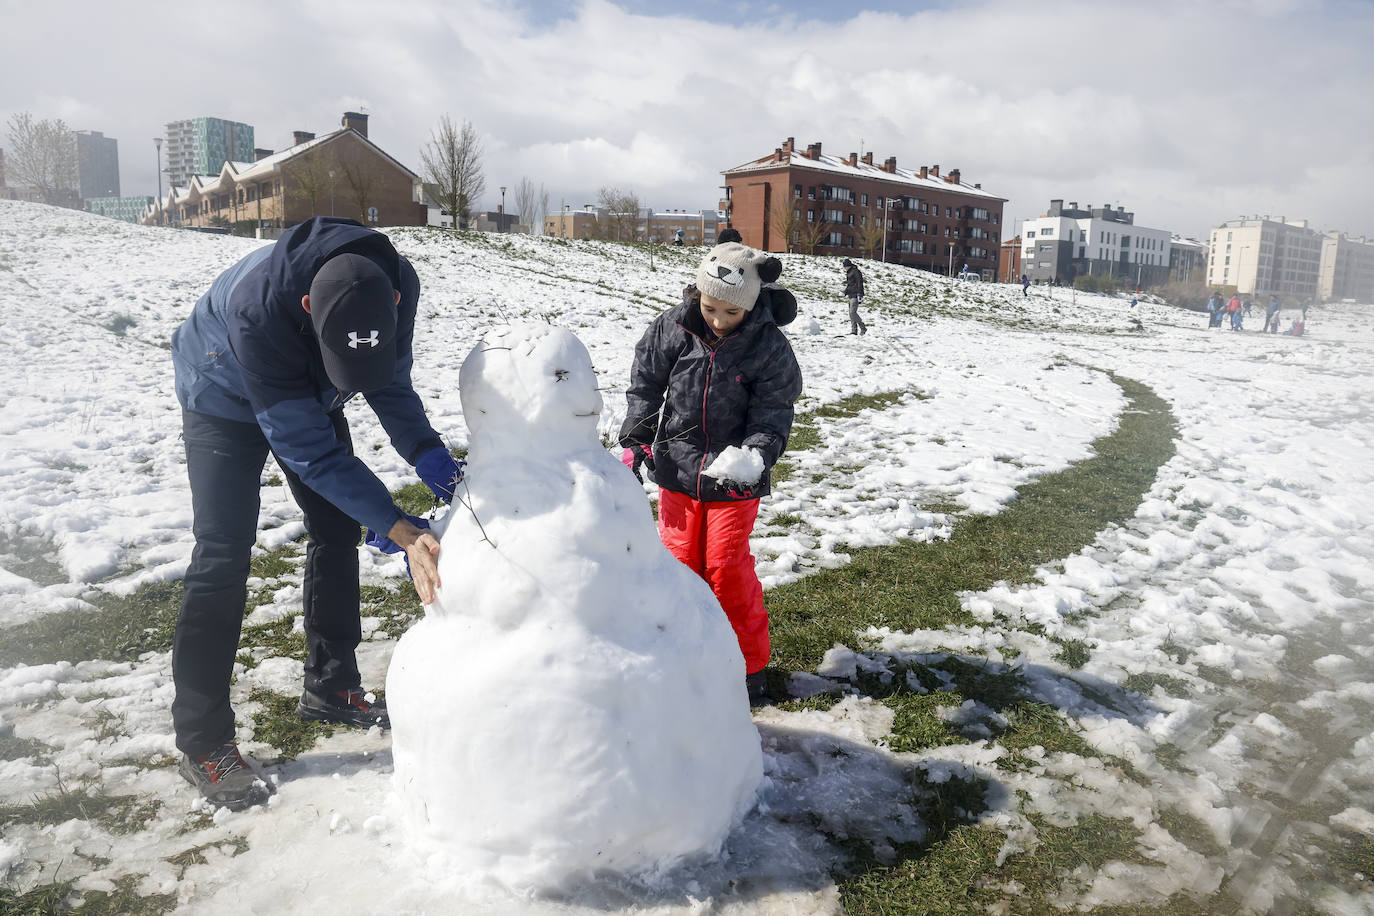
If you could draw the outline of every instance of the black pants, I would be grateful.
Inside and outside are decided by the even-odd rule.
[[[244,615],[251,550],[256,542],[260,479],[270,445],[258,426],[183,410],[183,431],[193,506],[194,551],[185,578],[184,598],[175,633],[172,662],[175,691],[172,711],[178,749],[191,755],[205,753],[234,738],[234,716],[228,695]],[[302,595],[308,652],[305,668],[305,687],[320,693],[360,686],[355,651],[361,637],[357,546],[361,538],[360,524],[312,490],[282,464],[282,469],[294,498],[303,512],[308,538]],[[342,410],[329,415],[339,440],[351,449],[351,439]]]

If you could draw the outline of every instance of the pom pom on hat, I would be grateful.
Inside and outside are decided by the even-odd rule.
[[[748,311],[753,308],[763,283],[775,281],[781,273],[781,261],[737,242],[727,242],[713,247],[699,267],[696,276],[696,285],[700,292]]]

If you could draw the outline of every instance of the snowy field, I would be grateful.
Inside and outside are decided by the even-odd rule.
[[[140,895],[167,895],[187,912],[838,912],[835,835],[865,842],[878,854],[926,834],[902,787],[914,767],[929,784],[977,773],[998,785],[978,820],[1005,833],[1004,858],[1036,848],[1036,823],[1070,824],[1091,814],[1130,819],[1140,834],[1136,855],[1058,876],[1064,907],[1160,903],[1175,892],[1206,898],[1227,882],[1239,911],[1287,912],[1294,899],[1321,913],[1374,913],[1374,892],[1362,879],[1313,881],[1332,848],[1374,839],[1374,533],[1374,433],[1368,388],[1374,377],[1374,307],[1345,306],[1313,311],[1305,338],[1205,330],[1206,316],[1142,302],[1143,331],[1134,330],[1122,299],[967,282],[866,263],[868,336],[849,337],[838,259],[787,256],[781,283],[796,292],[802,312],[788,331],[805,376],[802,413],[857,395],[894,394],[890,406],[817,422],[820,444],[788,456],[797,470],[765,501],[753,544],[767,588],[846,563],[853,548],[949,537],[961,514],[998,514],[1025,484],[1091,457],[1091,442],[1114,431],[1128,400],[1106,371],[1145,384],[1169,404],[1179,428],[1176,450],[1128,524],[1104,529],[1089,548],[1040,568],[1035,582],[960,596],[979,625],[932,631],[867,630],[829,653],[819,677],[794,677],[798,693],[845,689],[863,671],[892,659],[918,664],[951,655],[1016,668],[1042,701],[1062,710],[1094,751],[1127,761],[1145,780],[1126,780],[1096,757],[1049,751],[1009,767],[993,710],[970,703],[944,714],[967,741],[909,754],[889,748],[893,710],[855,690],[829,710],[793,706],[757,711],[766,775],[758,805],[729,838],[724,858],[642,880],[605,880],[536,902],[413,858],[400,839],[386,734],[337,734],[274,770],[279,790],[268,810],[203,812],[173,766],[170,653],[0,668],[0,739],[19,749],[0,758],[0,813],[71,790],[134,798],[147,812],[135,830],[116,834],[92,816],[53,824],[0,819],[0,880],[17,891],[79,876],[76,891],[108,891],[133,875]],[[190,511],[167,340],[212,278],[260,242],[133,226],[42,206],[0,201],[0,491],[0,629],[179,578],[191,552]],[[484,328],[543,319],[574,331],[590,350],[604,394],[603,435],[618,428],[634,343],[656,312],[676,301],[701,252],[612,245],[405,229],[389,233],[423,281],[415,344],[417,390],[451,447],[467,444],[458,394],[458,368]],[[259,651],[233,687],[244,750],[263,758],[275,753],[252,735],[253,689],[299,692],[300,663]],[[415,482],[362,402],[349,406],[355,448],[393,489]],[[305,533],[295,506],[271,463],[264,471],[261,547],[289,546]],[[275,590],[248,623],[294,619],[299,609],[299,576],[255,584]],[[381,687],[395,639],[373,621],[359,656],[366,685]],[[1102,692],[1151,676],[1181,689],[1154,688],[1123,714],[1102,705]],[[1214,849],[1206,856],[1168,831],[1163,811],[1182,811],[1206,827]],[[399,559],[364,555],[364,584],[397,586]],[[1065,640],[1087,644],[1087,662],[1070,669],[1058,654]],[[1017,912],[1012,881],[1004,912]]]

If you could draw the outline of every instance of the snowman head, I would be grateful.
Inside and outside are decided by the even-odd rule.
[[[579,339],[568,330],[545,324],[526,324],[489,330],[465,360],[460,372],[460,397],[467,425],[474,437],[483,435],[519,443],[548,445],[560,438],[574,437],[580,446],[584,437],[594,442],[603,402],[589,354]]]

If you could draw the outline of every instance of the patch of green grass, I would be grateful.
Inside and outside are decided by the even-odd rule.
[[[8,761],[34,757],[45,758],[53,748],[37,740],[18,737],[11,732],[0,736],[0,761]]]
[[[209,860],[205,854],[206,850],[213,848],[223,853],[226,846],[231,848],[228,855],[231,859],[245,852],[249,847],[247,839],[236,835],[222,841],[200,844],[163,859],[178,868],[178,878],[184,876],[186,869],[193,865],[207,864]]]
[[[304,661],[308,651],[304,633],[295,631],[295,616],[289,616],[268,623],[244,627],[240,641],[241,648],[236,658],[249,667],[255,667],[262,655],[249,650],[267,648],[267,655],[286,657]]]
[[[120,661],[133,660],[146,651],[164,651],[170,648],[181,601],[182,585],[179,581],[149,584],[128,596],[97,595],[90,600],[99,607],[98,611],[82,610],[60,611],[5,629],[0,644],[0,667],[20,664],[46,664],[65,660],[75,662],[99,658]]]
[[[1180,699],[1191,697],[1193,692],[1186,681],[1179,678],[1154,672],[1140,672],[1128,676],[1124,681],[1122,686],[1126,689],[1147,696],[1151,695],[1155,687],[1161,687],[1167,695]]]
[[[144,828],[157,814],[161,806],[161,802],[130,795],[107,795],[94,792],[88,786],[71,791],[60,785],[54,794],[37,798],[27,805],[0,806],[0,826],[22,823],[37,825],[58,825],[74,819],[94,822],[112,833],[121,835],[135,832]]]
[[[68,910],[61,910],[57,912],[69,912],[75,916],[127,916],[131,914],[149,916],[169,912],[177,907],[176,894],[154,894],[143,896],[136,891],[141,877],[134,875],[126,875],[115,879],[115,890],[111,892],[99,891],[84,892],[80,903]]]
[[[1108,861],[1147,862],[1137,848],[1138,835],[1130,821],[1091,815],[1068,827],[1056,827],[1035,816],[1031,818],[1039,836],[1035,849],[1010,855],[999,868],[995,861],[1006,837],[997,829],[957,822],[946,832],[939,831],[940,822],[928,820],[934,840],[923,847],[899,847],[897,863],[882,866],[871,858],[838,880],[845,912],[854,916],[896,916],[902,914],[978,914],[1002,900],[1014,901],[1010,912],[1040,916],[1063,913],[1048,898],[1057,895],[1064,876],[1083,863],[1097,869]],[[1014,896],[1002,888],[1013,880],[1024,889]]]
[[[1201,820],[1192,815],[1170,808],[1160,810],[1157,820],[1173,837],[1199,854],[1209,858],[1223,855],[1226,850],[1217,842],[1213,833]]]
[[[249,695],[249,702],[260,704],[260,708],[254,715],[254,736],[256,740],[270,745],[277,750],[284,759],[294,759],[312,747],[320,737],[333,735],[334,725],[303,720],[296,712],[299,696],[289,696],[261,688],[255,688]]]
[[[1060,650],[1056,654],[1056,658],[1071,669],[1080,669],[1090,660],[1091,654],[1089,645],[1084,640],[1074,639],[1055,639],[1060,646]]]
[[[366,616],[374,616],[382,618],[378,630],[393,639],[398,639],[416,622],[424,616],[423,607],[414,589],[406,582],[394,590],[376,586],[364,586],[361,590],[362,613]]]
[[[72,888],[76,879],[72,878],[68,880],[39,886],[22,893],[4,885],[0,885],[0,912],[8,916],[50,916],[57,913],[70,912],[70,908],[66,902],[72,893]]]
[[[1345,873],[1346,877],[1353,878],[1357,875],[1362,875],[1365,881],[1374,880],[1374,839],[1368,836],[1348,837],[1342,837],[1343,842],[1333,852],[1329,861],[1330,867]]]
[[[1116,431],[1093,442],[1094,456],[1058,473],[1047,475],[1022,487],[1017,497],[999,515],[963,517],[948,541],[910,542],[852,551],[852,562],[770,590],[768,599],[776,664],[794,670],[813,670],[827,649],[836,643],[852,644],[855,633],[874,625],[903,630],[973,624],[973,619],[961,608],[957,596],[960,591],[982,591],[1000,581],[1014,584],[1030,582],[1038,565],[1069,555],[1090,544],[1104,527],[1130,519],[1159,469],[1173,454],[1177,427],[1166,403],[1146,387],[1128,379],[1112,376],[1129,399]]]

